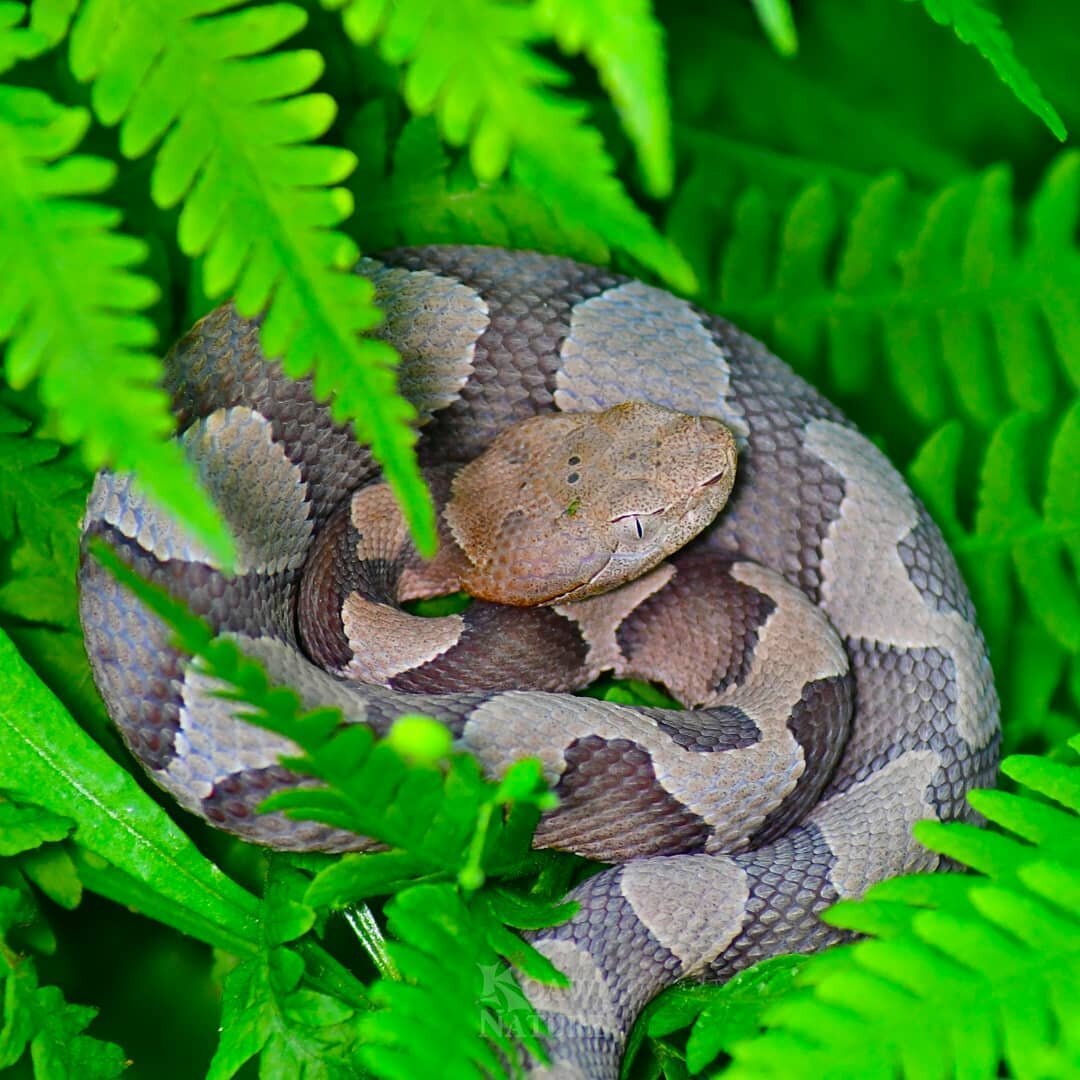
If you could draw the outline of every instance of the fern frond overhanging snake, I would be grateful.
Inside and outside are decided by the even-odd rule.
[[[541,821],[536,841],[615,864],[575,889],[579,913],[533,941],[574,983],[568,991],[525,982],[548,1027],[555,1074],[614,1078],[630,1024],[650,997],[682,977],[718,980],[776,952],[816,950],[840,936],[816,917],[824,907],[897,873],[933,869],[939,858],[912,839],[914,821],[966,817],[965,792],[995,778],[999,713],[988,659],[969,596],[939,530],[888,460],[831,405],[753,338],[665,291],[571,260],[487,247],[402,248],[362,264],[388,317],[379,331],[401,352],[400,387],[421,416],[419,454],[440,508],[441,555],[421,561],[370,454],[313,399],[309,383],[289,380],[259,352],[256,326],[225,305],[202,320],[169,354],[168,379],[183,441],[238,539],[238,573],[226,577],[202,545],[146,501],[124,476],[101,473],[89,501],[85,533],[106,538],[143,576],[163,583],[313,704],[332,704],[382,734],[402,712],[431,714],[494,775],[525,754],[539,757],[561,804]],[[277,760],[293,748],[278,736],[239,720],[171,644],[167,629],[91,559],[83,560],[81,612],[95,678],[116,724],[149,773],[185,807],[248,839],[286,849],[362,848],[362,839],[322,825],[254,811],[267,794],[298,782]],[[617,704],[569,694],[604,671],[664,683],[686,711]],[[400,602],[464,584],[482,598],[460,614],[423,620],[400,611]]]

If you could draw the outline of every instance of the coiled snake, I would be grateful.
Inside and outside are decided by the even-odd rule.
[[[226,578],[202,546],[145,501],[127,477],[101,473],[89,501],[84,531],[108,539],[145,577],[163,582],[313,703],[339,704],[349,718],[383,732],[402,711],[431,714],[495,774],[524,754],[540,758],[562,804],[542,821],[536,841],[616,863],[575,890],[581,909],[569,923],[537,935],[536,945],[574,980],[570,991],[526,984],[548,1025],[556,1074],[615,1077],[629,1024],[655,992],[683,977],[721,979],[775,952],[817,949],[837,938],[816,913],[890,875],[935,867],[937,857],[913,841],[915,820],[964,817],[966,791],[994,780],[998,740],[997,697],[971,601],[937,527],[883,455],[832,406],[755,340],[665,291],[566,259],[487,248],[432,247],[396,250],[358,268],[373,279],[386,320],[378,332],[402,353],[400,385],[421,416],[420,457],[442,502],[443,556],[429,564],[417,559],[369,454],[313,400],[310,384],[288,380],[259,353],[256,327],[225,305],[205,318],[169,355],[168,379],[185,445],[238,538],[239,573]],[[253,810],[269,793],[296,781],[277,762],[289,744],[231,716],[158,622],[91,559],[83,560],[81,612],[95,679],[133,754],[187,808],[248,839],[288,849],[356,847],[358,838]],[[564,693],[606,670],[665,683],[688,711],[620,705]],[[400,612],[399,600],[454,588],[463,578],[478,595],[545,602],[531,609],[478,602],[461,614],[426,621]],[[731,485],[732,437],[739,456],[733,491],[714,524],[662,562],[710,519]],[[472,489],[489,496],[494,510],[473,513]],[[628,566],[641,577],[599,596]],[[556,525],[565,530],[553,556],[543,541]]]

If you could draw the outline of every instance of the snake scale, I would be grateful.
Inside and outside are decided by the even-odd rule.
[[[937,857],[911,838],[915,820],[964,818],[969,788],[994,781],[998,748],[998,707],[986,650],[968,594],[938,529],[885,457],[821,396],[749,335],[663,290],[568,259],[491,248],[437,246],[395,250],[361,264],[387,317],[377,332],[401,352],[400,386],[420,415],[419,456],[441,506],[443,541],[470,536],[469,511],[452,511],[465,466],[491,448],[506,469],[525,467],[520,497],[500,488],[499,531],[480,540],[489,578],[545,581],[539,608],[476,602],[461,614],[422,621],[396,604],[462,580],[451,555],[426,564],[416,557],[371,455],[315,401],[310,383],[289,380],[258,351],[257,326],[226,305],[207,316],[171,351],[166,370],[183,442],[238,539],[238,573],[226,577],[199,542],[148,503],[126,475],[100,474],[88,502],[84,533],[104,537],[143,575],[164,584],[313,703],[331,704],[382,734],[402,711],[433,715],[495,775],[521,755],[538,756],[561,804],[542,820],[536,841],[615,864],[577,887],[578,914],[533,940],[573,980],[570,990],[524,984],[549,1029],[553,1076],[615,1077],[631,1022],[651,996],[681,978],[720,980],[776,952],[819,949],[839,936],[816,917],[825,906],[897,873],[935,868]],[[171,645],[167,630],[89,557],[81,565],[81,612],[95,680],[127,744],[157,782],[186,807],[244,838],[285,849],[355,849],[357,837],[254,810],[269,793],[298,781],[277,763],[288,742],[229,716],[229,706]],[[588,527],[594,491],[623,428],[592,436],[592,415],[614,408],[614,421],[647,433],[598,516],[614,536],[608,554],[645,548],[665,500],[634,478],[665,462],[699,495],[716,484],[733,447],[739,458],[729,501],[711,526],[628,584],[596,596],[571,591],[561,559],[534,550],[528,505],[537,500],[574,532]],[[603,670],[658,681],[691,708],[682,711],[623,705],[565,693]],[[555,491],[527,492],[533,416],[555,423]],[[676,424],[675,440],[655,437],[648,424]],[[523,562],[513,564],[511,534],[524,535]],[[702,418],[689,431],[665,410]],[[603,581],[603,559],[587,575]]]

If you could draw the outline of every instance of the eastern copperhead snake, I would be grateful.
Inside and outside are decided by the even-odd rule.
[[[540,580],[548,606],[525,609],[477,602],[461,615],[422,621],[390,605],[452,581],[459,569],[415,558],[369,454],[314,401],[309,383],[289,381],[259,353],[256,326],[224,305],[201,321],[169,355],[168,380],[184,441],[239,540],[239,573],[225,578],[206,551],[140,496],[127,477],[101,473],[88,503],[85,533],[106,537],[143,576],[162,582],[312,702],[335,705],[382,733],[402,711],[431,714],[495,774],[520,755],[539,756],[562,804],[542,822],[536,841],[616,863],[575,889],[579,914],[534,942],[574,981],[570,991],[525,984],[550,1031],[554,1074],[614,1077],[631,1021],[656,992],[684,976],[719,980],[773,953],[819,949],[839,936],[816,918],[821,908],[896,873],[934,868],[937,859],[910,836],[917,819],[965,817],[967,790],[994,781],[998,743],[997,697],[972,603],[938,529],[885,457],[832,406],[754,339],[664,291],[561,258],[487,248],[433,247],[393,251],[358,268],[373,279],[386,319],[379,332],[401,352],[400,386],[422,417],[420,456],[442,498],[452,489],[446,464],[469,463],[515,422],[556,412],[555,483],[527,498],[484,478],[500,507],[494,536],[460,511],[454,531],[478,536],[490,579]],[[154,618],[89,558],[83,561],[81,611],[95,680],[132,753],[182,805],[249,840],[290,849],[357,847],[357,837],[253,811],[264,797],[295,780],[277,762],[288,743],[229,715]],[[721,420],[738,444],[738,472],[729,502],[712,526],[668,560],[616,591],[571,603],[562,560],[540,554],[528,504],[586,530],[619,428],[597,438],[579,416],[638,401]],[[660,414],[646,410],[628,424],[649,434],[630,458],[662,456],[693,489],[715,485],[729,449],[682,427],[673,442],[648,429]],[[661,498],[624,459],[598,520],[621,538],[603,551],[648,547]],[[621,706],[565,693],[606,669],[665,683],[692,711]],[[518,467],[535,449],[528,435],[504,439],[503,466]],[[525,535],[524,560],[503,558],[513,532]],[[373,522],[356,524],[362,506],[375,510]]]

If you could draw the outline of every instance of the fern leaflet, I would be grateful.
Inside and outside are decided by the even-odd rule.
[[[782,56],[794,56],[798,49],[798,39],[791,10],[787,0],[752,0],[755,11],[763,29],[778,53]]]
[[[362,162],[349,181],[358,203],[368,210],[357,227],[366,246],[376,249],[402,244],[451,243],[491,243],[518,248],[532,248],[600,264],[610,261],[610,249],[599,234],[580,223],[561,223],[546,204],[504,179],[478,188],[468,171],[452,161],[439,138],[433,117],[411,118],[400,132],[386,160],[387,120],[384,104],[376,101],[360,110],[346,140]]]
[[[890,377],[890,389],[920,425],[940,426],[956,408],[983,430],[995,425],[1011,407],[1044,414],[1056,405],[1058,368],[1074,386],[1080,386],[1076,247],[1069,228],[1080,210],[1080,155],[1069,151],[1053,162],[1029,206],[1019,246],[1014,239],[1015,209],[1008,170],[999,166],[949,184],[927,201],[911,194],[900,177],[889,173],[862,185],[853,198],[825,179],[806,186],[778,212],[764,192],[753,186],[732,194],[728,215],[709,236],[720,250],[706,283],[706,302],[760,335],[810,377],[827,377],[838,396],[873,397],[882,357]],[[701,247],[700,220],[678,219],[675,237],[690,249]]]
[[[618,112],[624,128],[634,144],[649,195],[659,198],[670,193],[674,170],[662,29],[653,15],[650,0],[539,0],[534,9],[538,24],[556,40],[562,50],[571,55],[582,51],[595,67]]]
[[[315,1077],[345,1080],[358,1074],[357,1044],[360,1034],[358,1020],[369,1004],[359,983],[347,978],[335,981],[336,994],[329,994],[310,986],[309,958],[291,944],[312,929],[317,913],[302,901],[309,878],[288,866],[287,857],[273,855],[269,858],[259,922],[261,936],[259,952],[241,960],[226,975],[222,990],[222,1034],[206,1080],[229,1080],[248,1059],[261,1054],[261,1075]]]
[[[922,447],[910,470],[914,485],[930,505],[962,561],[980,605],[980,613],[991,641],[1005,639],[1013,616],[1009,580],[1013,572],[1033,614],[1049,634],[1071,653],[1080,653],[1080,588],[1077,584],[1077,570],[1080,566],[1080,517],[1075,510],[1075,483],[1080,467],[1080,403],[1074,402],[1053,432],[1041,509],[1031,498],[1029,475],[1035,417],[1020,411],[1009,416],[993,431],[980,472],[974,528],[970,533],[959,521],[957,506],[962,431],[956,424],[946,425]]]
[[[71,33],[71,67],[78,78],[93,82],[92,105],[104,124],[120,123],[120,147],[127,156],[139,156],[159,144],[150,191],[162,208],[183,202],[178,238],[185,255],[202,257],[204,288],[212,299],[234,290],[237,310],[249,316],[266,309],[260,332],[263,349],[294,378],[313,373],[316,396],[330,401],[335,419],[352,421],[360,439],[370,444],[400,500],[421,551],[432,552],[435,542],[433,509],[412,455],[414,410],[396,393],[393,352],[385,343],[356,337],[379,321],[369,282],[349,272],[358,255],[355,245],[335,228],[353,209],[347,190],[336,186],[356,164],[348,151],[310,143],[328,130],[336,110],[331,97],[305,92],[322,72],[322,57],[310,50],[269,52],[304,26],[304,10],[289,4],[263,5],[221,14],[232,0],[192,0],[130,4],[117,0],[87,0]]]
[[[5,73],[21,60],[35,57],[47,48],[48,41],[44,34],[35,28],[23,26],[26,14],[26,4],[12,0],[4,0],[0,5],[0,74]]]
[[[997,15],[986,10],[978,0],[920,0],[933,20],[943,26],[951,26],[959,39],[966,44],[971,44],[991,64],[999,78],[1025,106],[1043,121],[1056,138],[1064,142],[1067,136],[1065,126],[1056,110],[1045,98],[1030,74],[1015,56],[1012,41]]]
[[[72,631],[78,629],[78,618],[69,581],[77,562],[78,522],[85,503],[86,476],[58,456],[60,448],[55,442],[27,435],[30,424],[0,404],[0,539],[10,544],[10,572],[0,586],[0,610],[14,617]]]
[[[390,955],[406,983],[387,975],[378,986],[375,998],[394,1007],[361,1021],[361,1058],[379,1075],[389,1077],[425,1075],[433,1052],[454,1063],[455,1075],[481,1075],[476,1069],[497,1067],[496,1049],[514,1061],[513,1041],[523,1038],[533,1053],[538,1052],[532,1009],[523,996],[477,1008],[481,975],[505,970],[504,957],[533,978],[559,982],[563,978],[542,955],[507,929],[549,926],[571,915],[573,906],[517,897],[483,885],[490,874],[518,876],[535,868],[537,859],[528,846],[541,809],[553,804],[535,760],[513,765],[498,784],[484,779],[471,755],[450,752],[446,730],[423,718],[401,719],[381,743],[364,725],[346,724],[336,708],[303,709],[295,691],[271,684],[264,668],[161,590],[142,581],[105,545],[96,545],[94,555],[174,631],[179,646],[196,657],[203,671],[220,683],[219,695],[238,704],[237,715],[293,740],[304,753],[283,763],[323,784],[278,792],[262,806],[381,840],[390,850],[344,856],[320,870],[302,894],[301,904],[322,909],[348,907],[369,896],[392,893]],[[295,986],[255,956],[236,978],[230,1008],[246,1015],[237,1043],[222,1044],[219,1077],[225,1078],[269,1040],[281,996]],[[519,1015],[506,1030],[493,1020],[501,1004]],[[416,1039],[413,1032],[421,1017],[432,1038]],[[243,1034],[254,1026],[263,1042]]]
[[[768,1032],[760,1039],[734,1045],[732,1078],[791,1076],[792,1051],[798,1047],[799,1075],[850,1077],[995,1075],[1002,1060],[1017,1078],[1080,1075],[1080,1039],[1074,1021],[1080,1006],[1080,818],[1080,766],[1021,756],[1006,759],[1002,769],[1051,802],[998,791],[976,791],[970,797],[971,805],[1006,832],[992,832],[961,823],[922,822],[915,829],[920,840],[930,848],[975,868],[980,876],[924,875],[895,879],[872,888],[863,901],[839,903],[825,914],[826,921],[872,938],[808,961],[802,979],[813,991],[779,1003],[766,1017]]]
[[[451,5],[412,0],[392,4],[379,0],[322,0],[327,8],[342,9],[346,31],[360,45],[378,39],[381,55],[392,64],[407,66],[403,91],[410,110],[418,115],[435,114],[444,138],[453,146],[469,145],[471,166],[481,183],[496,180],[508,170],[516,184],[552,205],[561,221],[572,227],[583,218],[612,245],[623,249],[682,291],[694,291],[694,275],[674,246],[658,233],[615,176],[613,163],[597,130],[583,122],[584,107],[554,91],[568,80],[565,72],[538,56],[528,45],[536,35],[534,16],[527,8],[500,0],[462,0]]]
[[[0,231],[6,240],[0,250],[0,340],[9,339],[3,367],[8,381],[18,389],[38,377],[41,400],[55,412],[57,432],[66,443],[80,441],[87,465],[135,469],[154,496],[186,522],[217,552],[228,558],[232,545],[221,519],[174,443],[164,441],[174,428],[166,394],[158,385],[162,364],[146,349],[155,339],[154,327],[140,312],[156,297],[156,286],[132,269],[145,258],[145,245],[119,231],[120,212],[84,198],[110,187],[117,167],[103,158],[74,154],[91,119],[84,109],[64,108],[40,91],[0,85]]]
[[[4,1012],[0,1035],[0,1071],[16,1067],[28,1054],[35,1076],[76,1076],[96,1080],[110,1080],[121,1075],[126,1065],[122,1048],[82,1033],[98,1010],[66,1002],[57,986],[40,986],[33,953],[52,953],[57,942],[43,915],[33,883],[66,908],[77,905],[81,891],[70,862],[56,844],[70,834],[72,822],[40,808],[0,799],[0,982],[3,986]]]

